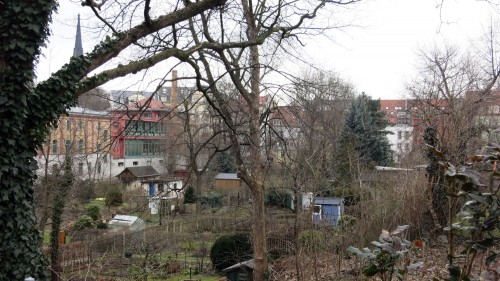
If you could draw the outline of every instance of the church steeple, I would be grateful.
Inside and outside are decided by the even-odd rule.
[[[75,44],[73,55],[74,57],[83,56],[83,51],[81,34],[80,23],[80,16],[78,13],[77,31],[76,33]]]

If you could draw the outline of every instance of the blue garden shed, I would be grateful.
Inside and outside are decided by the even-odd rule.
[[[315,197],[312,218],[313,222],[318,224],[320,223],[324,224],[328,224],[336,226],[338,223],[339,219],[343,216],[344,212],[344,199],[337,197]]]

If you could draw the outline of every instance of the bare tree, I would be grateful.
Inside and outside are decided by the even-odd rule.
[[[232,151],[237,163],[239,177],[249,186],[252,198],[252,209],[253,215],[252,234],[254,249],[254,280],[264,280],[267,269],[267,260],[266,239],[267,235],[265,207],[264,203],[265,189],[263,178],[263,165],[265,161],[262,145],[261,132],[263,117],[260,110],[259,102],[263,87],[263,75],[270,70],[268,62],[272,62],[277,50],[284,46],[283,42],[298,38],[299,34],[305,35],[307,31],[316,32],[329,27],[314,26],[312,21],[326,4],[346,5],[356,1],[339,1],[303,2],[299,4],[292,1],[269,2],[263,1],[248,1],[229,2],[222,10],[216,12],[212,11],[201,14],[200,21],[190,20],[191,35],[196,43],[206,39],[213,46],[198,52],[190,63],[200,79],[197,84],[199,90],[203,92],[209,103],[221,115],[228,129]],[[239,118],[226,105],[226,100],[216,85],[221,76],[227,75],[238,93],[239,111],[245,114]],[[220,48],[221,45],[231,46],[225,50]],[[243,45],[237,41],[245,41],[251,44]],[[202,85],[201,81],[206,81],[209,87]],[[194,62],[200,61],[201,66]]]
[[[420,123],[416,125],[420,130],[415,137],[423,139],[428,144],[443,152],[447,159],[456,165],[463,164],[467,156],[481,148],[482,144],[481,134],[482,126],[478,116],[481,108],[491,96],[491,92],[500,74],[495,45],[494,34],[490,33],[487,37],[486,46],[482,51],[468,52],[462,52],[453,46],[447,45],[429,50],[420,52],[420,59],[419,75],[406,85],[407,91],[413,100],[412,109],[415,118]],[[433,218],[437,230],[441,228],[438,218],[438,206],[443,205],[437,202],[441,183],[443,179],[436,162],[432,160],[432,153],[430,153],[431,162],[427,169],[428,181],[428,206]],[[445,195],[441,195],[441,200],[445,200]]]
[[[321,194],[328,190],[328,182],[331,178],[336,158],[334,152],[342,129],[344,116],[347,108],[354,95],[352,85],[343,81],[337,74],[329,72],[316,71],[307,73],[295,79],[291,96],[293,102],[289,105],[276,108],[272,114],[268,123],[273,141],[270,146],[272,151],[276,152],[273,161],[279,164],[274,166],[284,185],[293,191],[295,200],[294,204],[295,212],[294,228],[295,244],[295,268],[297,280],[303,280],[308,279],[306,268],[315,268],[315,264],[310,264],[305,258],[311,255],[302,256],[299,238],[300,231],[312,226],[311,215],[312,209],[302,210],[301,203],[298,199],[305,193]],[[313,263],[317,262],[317,254],[311,253]]]
[[[110,107],[109,94],[105,91],[99,88],[95,88],[83,94],[78,97],[78,106],[88,109],[96,111],[104,111],[109,109]]]

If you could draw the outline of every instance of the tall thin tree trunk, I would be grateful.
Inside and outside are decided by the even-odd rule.
[[[434,178],[436,177],[431,177],[428,182],[427,195],[428,209],[431,215],[431,217],[433,221],[434,227],[434,231],[436,232],[441,230],[442,228],[441,224],[440,224],[439,220],[434,204],[434,197],[433,192],[437,183],[439,181]]]

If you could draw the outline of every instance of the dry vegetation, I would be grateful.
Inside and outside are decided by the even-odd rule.
[[[309,210],[302,210],[297,214],[289,210],[272,207],[268,208],[269,242],[268,249],[271,256],[269,280],[366,280],[362,273],[363,261],[345,250],[349,246],[365,247],[370,245],[370,241],[378,239],[381,229],[392,229],[401,224],[411,225],[404,237],[411,241],[425,241],[423,245],[413,246],[397,264],[402,267],[415,262],[424,262],[420,269],[410,272],[405,276],[405,280],[431,280],[435,277],[442,279],[448,277],[447,264],[447,244],[442,237],[432,236],[429,231],[431,224],[425,206],[425,187],[420,183],[425,182],[424,174],[417,172],[397,176],[393,178],[385,177],[386,181],[371,183],[369,187],[362,188],[361,200],[356,205],[346,207],[346,214],[356,217],[356,223],[345,227],[319,226],[311,225]],[[148,216],[149,226],[145,231],[115,234],[105,231],[92,230],[73,236],[79,238],[61,249],[65,278],[80,276],[86,280],[100,280],[99,278],[111,278],[102,280],[137,280],[144,277],[146,271],[148,277],[160,281],[187,271],[190,267],[209,275],[216,275],[211,266],[209,258],[209,249],[214,240],[222,234],[246,231],[251,229],[250,206],[246,204],[242,206],[226,206],[219,209],[207,209],[197,213],[167,216],[160,227],[155,216]],[[126,204],[118,210],[125,211],[138,210],[137,195],[124,194]],[[472,278],[477,278],[484,267],[485,254],[476,257]],[[126,252],[134,253],[130,259],[123,256]],[[103,217],[107,217],[109,210],[103,209]],[[297,227],[297,239],[293,228]]]

